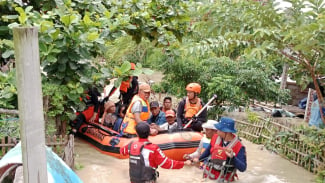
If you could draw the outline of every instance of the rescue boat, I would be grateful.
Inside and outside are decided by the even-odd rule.
[[[103,153],[120,159],[125,159],[129,157],[120,155],[120,148],[128,144],[132,141],[138,140],[137,137],[130,138],[124,137],[119,136],[118,132],[111,129],[98,123],[94,123],[84,122],[79,129],[76,135],[80,137],[93,146],[98,150]],[[189,154],[195,151],[199,145],[202,135],[201,133],[195,132],[186,129],[172,132],[167,131],[160,132],[155,136],[149,136],[149,141],[155,144],[157,144],[167,157],[176,160],[184,161],[183,156],[185,154]]]

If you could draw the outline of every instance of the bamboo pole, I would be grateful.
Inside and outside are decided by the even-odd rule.
[[[25,27],[15,27],[13,31],[14,44],[16,61],[16,74],[18,93],[18,101],[20,128],[21,134],[23,167],[24,183],[43,183],[48,181],[47,174],[45,143],[45,125],[43,113],[42,91],[41,85],[40,62],[39,56],[38,33],[37,28],[33,27],[29,28]]]

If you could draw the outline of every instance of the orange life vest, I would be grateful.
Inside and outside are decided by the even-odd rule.
[[[194,104],[190,103],[189,99],[187,98],[189,97],[186,97],[186,101],[184,109],[185,113],[184,117],[187,118],[192,118],[195,114],[199,113],[198,112],[202,107],[200,98],[198,98],[196,103]]]
[[[130,84],[131,80],[129,79],[126,81],[122,81],[120,87],[120,91],[126,93],[129,88],[130,88]]]
[[[142,110],[140,114],[140,119],[143,121],[147,121],[148,118],[149,120],[150,114],[150,110],[148,101],[143,100],[142,98],[137,95],[135,95],[132,100],[127,110],[121,126],[121,131],[128,134],[136,134],[135,127],[137,123],[136,123],[134,115],[131,111],[132,108],[134,103],[137,101],[141,101],[142,106]]]
[[[211,148],[210,150],[211,158],[208,162],[208,164],[205,168],[204,173],[204,177],[208,177],[215,180],[217,179],[221,179],[229,181],[234,181],[234,177],[237,177],[236,170],[234,166],[234,160],[228,158],[224,150],[223,143],[221,137],[215,134],[212,138],[211,141]],[[234,135],[234,139],[227,145],[227,148],[231,148],[235,154],[238,154],[242,146],[241,142],[240,141],[236,135]]]

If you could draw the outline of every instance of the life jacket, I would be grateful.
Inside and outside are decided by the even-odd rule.
[[[122,81],[120,87],[120,91],[124,93],[127,93],[128,88],[130,88],[130,82],[131,82],[129,78],[127,81]]]
[[[121,126],[121,132],[129,134],[136,134],[135,128],[136,124],[135,118],[133,113],[131,111],[132,108],[134,103],[137,101],[141,101],[142,105],[142,111],[140,114],[140,119],[143,121],[147,121],[147,120],[150,116],[150,110],[148,101],[144,101],[142,98],[137,95],[135,95],[132,100],[127,110]]]
[[[188,119],[193,117],[194,115],[198,113],[198,112],[202,107],[200,98],[198,98],[197,102],[195,104],[191,104],[188,98],[189,97],[186,97],[185,102],[185,104],[184,109],[185,113],[184,117]]]
[[[230,158],[226,156],[225,148],[231,148],[236,155],[240,150],[242,146],[237,136],[235,136],[233,140],[224,148],[223,145],[223,141],[220,136],[214,135],[211,141],[210,158],[208,161],[206,169],[204,171],[204,175],[205,177],[209,177],[211,179],[217,179],[218,181],[222,180],[223,181],[225,180],[229,182],[229,181],[233,181],[235,176],[237,177],[235,165],[234,167],[234,158]]]
[[[129,174],[131,182],[133,183],[154,182],[156,179],[156,170],[150,166],[146,166],[145,163],[144,158],[142,154],[142,149],[147,145],[152,143],[148,142],[131,142],[128,147],[129,149],[130,154],[129,161]]]
[[[88,122],[92,117],[94,113],[94,109],[95,107],[91,100],[91,96],[90,98],[89,94],[87,94],[83,97],[79,97],[80,101],[83,101],[86,105],[86,109],[84,111],[80,112],[85,116],[85,120]],[[99,116],[100,112],[98,108],[97,115],[95,121],[98,122],[99,120]],[[81,113],[79,112],[75,113],[78,115]]]
[[[85,94],[85,96],[79,98],[79,100],[84,102],[86,105],[87,106],[88,106],[92,105],[91,98],[89,95],[90,94]]]

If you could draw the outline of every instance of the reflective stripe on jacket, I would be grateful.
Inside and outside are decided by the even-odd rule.
[[[137,95],[135,95],[132,100],[128,108],[125,116],[122,123],[121,128],[121,132],[123,129],[123,133],[132,134],[136,134],[135,127],[137,123],[135,120],[135,116],[134,115],[131,111],[132,108],[134,103],[137,101],[141,101],[142,107],[142,111],[140,114],[140,119],[143,121],[147,121],[150,115],[150,110],[148,101],[143,100],[142,98]]]
[[[155,168],[150,167],[149,164],[142,154],[142,152],[143,148],[147,145],[152,143],[148,142],[142,142],[139,141],[135,142],[131,142],[129,145],[129,152],[130,156],[129,161],[129,171],[130,179],[132,183],[140,183],[152,181],[153,183],[156,179],[156,172]]]
[[[233,181],[235,176],[236,178],[237,176],[238,175],[234,172],[235,170],[233,166],[233,159],[231,159],[227,158],[227,167],[229,167],[229,171],[223,170],[226,171],[224,176],[220,177],[228,181]],[[214,152],[219,150],[219,147],[223,147],[223,143],[222,138],[215,134],[212,138],[211,141],[211,147],[210,151],[211,157],[217,152]],[[240,150],[242,147],[242,145],[240,141],[236,135],[235,135],[234,139],[225,147],[227,148],[231,148],[236,155],[237,155]],[[204,172],[208,172],[211,174],[209,175],[205,174],[204,176],[207,177],[207,176],[211,179],[218,179],[220,175],[221,172],[217,170],[214,169],[210,170],[211,166],[206,166],[206,171]]]

